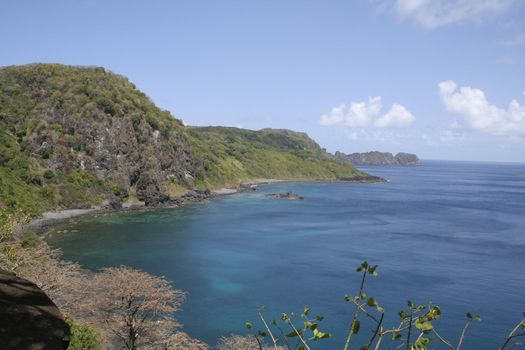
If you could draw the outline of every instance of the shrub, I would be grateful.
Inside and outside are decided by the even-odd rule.
[[[66,322],[70,325],[71,329],[71,337],[70,344],[68,348],[70,350],[99,350],[103,349],[103,342],[101,332],[99,329],[88,324],[83,323],[79,323],[70,318],[66,318]]]
[[[48,169],[44,171],[43,176],[46,180],[52,180],[55,175],[53,171]]]
[[[34,231],[30,230],[29,230],[24,233],[24,234],[21,239],[20,243],[23,248],[33,248],[39,245],[41,241],[41,239]]]

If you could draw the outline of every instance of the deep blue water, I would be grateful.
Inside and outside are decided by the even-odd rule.
[[[257,320],[256,308],[265,304],[267,318],[278,317],[282,311],[301,311],[304,305],[312,307],[314,313],[325,315],[324,328],[334,333],[334,339],[317,349],[340,349],[353,309],[342,300],[345,293],[356,293],[359,281],[355,268],[363,259],[379,266],[379,276],[369,281],[367,294],[376,296],[387,312],[387,326],[397,323],[397,312],[405,306],[408,299],[423,304],[430,300],[442,307],[443,315],[437,327],[456,343],[467,311],[481,314],[483,321],[470,327],[463,349],[495,349],[525,311],[525,164],[507,164],[426,161],[421,167],[371,167],[364,170],[389,179],[387,184],[290,183],[261,186],[260,191],[226,197],[207,203],[176,209],[98,217],[82,220],[68,228],[70,232],[50,234],[49,242],[63,249],[65,257],[79,262],[90,269],[123,264],[168,277],[176,287],[190,292],[187,301],[178,317],[187,332],[212,344],[222,335],[244,332],[244,322]],[[265,193],[293,191],[306,197],[304,201],[294,201],[267,199]]]

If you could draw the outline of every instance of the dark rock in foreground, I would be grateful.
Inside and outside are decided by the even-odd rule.
[[[47,295],[33,283],[5,270],[0,270],[0,349],[7,350],[11,349],[16,350],[65,349],[69,346],[70,334],[70,327],[65,321],[60,311]]]
[[[304,200],[304,197],[299,195],[292,192],[288,192],[284,193],[277,193],[265,195],[269,198],[278,199],[297,200]]]
[[[392,153],[386,152],[371,151],[373,152],[347,154],[340,152],[335,152],[334,158],[339,162],[347,164],[349,163],[356,166],[363,165],[398,165],[407,166],[420,165],[420,161],[416,154],[400,152],[394,156]]]

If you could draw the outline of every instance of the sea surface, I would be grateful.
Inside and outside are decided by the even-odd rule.
[[[360,276],[354,269],[364,260],[378,265],[379,276],[368,279],[365,292],[375,297],[386,311],[386,326],[397,326],[399,310],[406,308],[407,299],[422,305],[431,301],[442,308],[442,317],[436,324],[441,334],[456,343],[465,321],[465,311],[481,315],[482,321],[471,325],[462,349],[496,349],[510,330],[520,320],[525,309],[525,164],[426,161],[419,167],[369,167],[361,169],[390,180],[383,184],[321,183],[284,183],[261,186],[257,192],[238,194],[182,208],[94,217],[80,220],[66,227],[67,232],[51,233],[48,240],[52,245],[62,248],[65,258],[79,262],[86,268],[95,269],[123,264],[169,278],[177,288],[189,292],[187,302],[177,316],[191,336],[214,345],[219,337],[235,333],[245,334],[244,322],[257,322],[257,307],[265,304],[267,320],[279,319],[281,312],[301,312],[304,306],[312,307],[312,314],[325,316],[320,330],[333,332],[332,340],[314,345],[314,349],[341,349],[354,309],[343,298],[344,294],[357,294]],[[269,199],[265,194],[292,191],[305,197],[304,201]],[[361,336],[370,335],[364,323]]]

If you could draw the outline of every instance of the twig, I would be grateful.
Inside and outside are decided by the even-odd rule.
[[[470,324],[470,320],[469,322],[468,320],[464,327],[461,334],[458,344],[456,348],[456,350],[460,350],[460,348],[463,342],[466,331],[468,328]]]
[[[350,326],[347,338],[345,343],[344,350],[348,350],[349,344],[350,344],[354,329],[355,322],[357,321],[359,312],[359,306],[356,306],[356,308],[354,312],[354,316]],[[361,281],[358,297],[361,299],[361,297],[368,268],[365,268],[363,274]]]
[[[273,334],[270,329],[261,312],[259,310],[259,315],[262,321],[270,336],[274,345],[274,349],[278,350],[277,349],[277,341],[273,335]]]
[[[410,309],[410,318],[408,327],[407,344],[407,350],[410,350],[410,342],[412,326],[413,318],[413,311],[411,306]]]
[[[437,336],[439,340],[452,350],[454,350],[454,349],[451,343],[443,338],[440,334],[439,335],[435,329],[433,329],[433,333]]]
[[[384,313],[381,313],[381,316],[377,326],[371,338],[367,344],[367,345],[364,346],[364,349],[368,350],[372,344],[379,332],[383,321],[384,315]]]
[[[311,350],[304,339],[303,338],[300,333],[293,324],[291,320],[289,319],[287,322],[297,335],[300,340],[303,344],[307,350]]]
[[[504,350],[507,346],[511,339],[512,339],[519,336],[524,336],[525,334],[525,333],[517,335],[515,335],[515,332],[519,329],[521,325],[525,323],[525,319],[521,321],[515,326],[515,327],[508,335],[506,340],[502,347],[501,346],[500,350]]]

